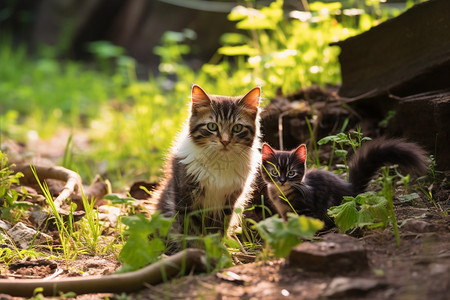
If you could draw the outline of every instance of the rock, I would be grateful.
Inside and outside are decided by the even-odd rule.
[[[39,233],[39,232],[33,229],[28,227],[21,222],[19,222],[11,228],[8,233],[12,238],[16,244],[18,244],[21,249],[28,249],[32,243],[44,243],[54,240],[48,235],[43,233]]]
[[[422,233],[435,232],[439,230],[439,226],[430,223],[422,220],[416,219],[411,219],[406,222],[402,227],[404,229],[408,231],[418,233]]]
[[[12,227],[11,226],[2,220],[0,220],[0,228],[7,231],[8,230]]]
[[[373,279],[359,278],[337,277],[332,280],[322,295],[324,297],[328,297],[328,298],[349,296],[360,295],[364,294],[372,290],[386,285],[387,284],[382,283],[377,280]]]
[[[359,243],[357,239],[348,236],[337,234],[328,234],[323,242],[305,242],[293,248],[290,253],[288,259],[290,264],[308,271],[316,271],[336,274],[354,271],[361,271],[369,268],[366,251],[363,246]]]

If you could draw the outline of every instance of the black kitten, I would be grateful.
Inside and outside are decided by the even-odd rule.
[[[349,160],[349,183],[342,179],[333,173],[322,170],[306,170],[306,160],[307,150],[304,144],[291,151],[283,151],[275,150],[265,143],[262,149],[262,160],[260,176],[265,183],[264,189],[259,188],[260,194],[266,194],[276,208],[277,213],[286,220],[286,212],[292,212],[292,208],[299,214],[310,216],[324,221],[326,228],[334,227],[334,223],[327,214],[327,209],[333,206],[340,205],[344,196],[354,196],[365,191],[371,179],[380,167],[390,164],[398,164],[408,170],[417,173],[426,173],[428,160],[423,149],[414,143],[407,142],[402,139],[386,139],[382,138],[364,144],[354,156]],[[292,207],[283,199],[284,195],[288,199]]]

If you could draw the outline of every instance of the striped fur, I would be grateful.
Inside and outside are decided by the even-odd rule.
[[[176,218],[171,231],[175,233],[184,233],[195,236],[216,232],[225,233],[233,211],[236,206],[243,206],[244,197],[243,192],[250,184],[253,174],[256,173],[259,156],[257,149],[259,145],[259,113],[260,87],[254,88],[244,96],[234,97],[211,95],[206,94],[199,86],[194,85],[192,89],[192,100],[190,117],[175,142],[165,168],[165,177],[160,186],[154,193],[153,198],[158,202],[157,207],[166,217]]]

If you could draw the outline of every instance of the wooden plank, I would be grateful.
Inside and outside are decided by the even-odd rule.
[[[357,97],[363,95],[369,95],[373,97],[389,92],[404,96],[422,92],[446,88],[450,88],[450,0],[431,0],[413,7],[401,15],[385,22],[360,35],[335,43],[342,49],[339,59],[341,64],[342,84],[339,94],[343,97]]]

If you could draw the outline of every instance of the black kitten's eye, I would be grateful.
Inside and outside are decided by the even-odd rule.
[[[296,174],[296,172],[292,170],[291,170],[287,172],[287,176],[290,177],[294,177]]]
[[[213,131],[217,131],[218,129],[218,127],[216,123],[211,123],[213,122],[207,124],[207,126],[208,130]]]
[[[240,133],[238,132],[242,131],[243,127],[243,125],[239,124],[235,124],[232,128],[232,132],[235,133]]]
[[[272,176],[278,176],[278,171],[276,169],[272,169],[270,172]]]

